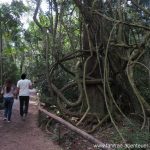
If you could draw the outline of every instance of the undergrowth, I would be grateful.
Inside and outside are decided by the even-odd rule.
[[[125,148],[119,148],[116,150],[122,150],[129,149],[130,145],[132,150],[138,150],[143,148],[137,148],[141,146],[145,147],[144,148],[144,149],[149,147],[150,136],[148,124],[146,125],[144,129],[141,130],[141,127],[139,122],[137,121],[133,121],[132,119],[132,123],[130,123],[126,121],[123,122],[123,125],[120,130],[121,133],[126,140],[126,145],[129,145]],[[115,131],[112,139],[113,143],[119,144],[122,143],[120,136],[119,136]]]

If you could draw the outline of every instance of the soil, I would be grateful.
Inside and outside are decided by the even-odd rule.
[[[9,124],[7,121],[3,121],[3,110],[0,110],[0,150],[95,150],[99,149],[99,148],[89,142],[74,132],[68,129],[64,126],[59,124],[60,135],[58,137],[58,134],[53,134],[55,130],[55,124],[50,126],[50,127],[47,133],[46,129],[44,125],[44,131],[41,125],[39,128],[39,116],[38,118],[39,113],[38,111],[36,97],[32,96],[30,100],[29,111],[28,115],[25,121],[24,121],[20,118],[19,111],[19,100],[15,100],[14,102],[12,116],[12,120]],[[104,143],[120,143],[118,140],[117,133],[116,133],[114,128],[113,128],[107,124],[104,127],[99,129],[93,136],[98,139]],[[140,142],[135,140],[138,140],[129,134],[131,134],[131,128],[132,130],[131,126],[128,130],[128,128],[124,128],[124,133],[127,129],[128,133],[128,139],[132,140],[133,143],[138,143]],[[145,139],[147,138],[143,139],[144,132],[142,132],[142,137],[143,143],[150,143]],[[132,131],[136,136],[137,132],[133,131]],[[111,139],[115,139],[113,141],[109,140]],[[150,150],[149,148],[145,150]],[[141,139],[138,139],[139,140],[141,141]]]
[[[12,116],[12,120],[11,122],[3,121],[3,110],[0,110],[0,150],[61,150],[60,146],[49,138],[49,136],[42,131],[38,126],[37,120],[38,116],[38,113],[37,104],[34,98],[30,100],[29,112],[27,117],[25,121],[21,120],[20,116],[19,115],[19,100],[15,100],[14,102]]]

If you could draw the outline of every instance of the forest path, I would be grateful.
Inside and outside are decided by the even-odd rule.
[[[37,126],[38,112],[37,103],[35,99],[31,99],[30,101],[29,110],[28,117],[27,115],[26,121],[22,121],[19,115],[19,100],[15,100],[14,102],[12,114],[12,120],[9,124],[7,121],[3,121],[3,110],[0,110],[0,150],[61,150],[61,148],[55,143],[53,143],[49,137]]]

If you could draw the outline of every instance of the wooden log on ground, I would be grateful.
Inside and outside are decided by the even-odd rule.
[[[39,106],[39,110],[41,111],[50,117],[56,120],[58,120],[56,121],[64,125],[70,129],[71,130],[77,133],[82,136],[82,137],[86,139],[92,143],[98,146],[96,147],[99,148],[102,150],[112,150],[112,148],[108,148],[106,144],[104,143],[103,143],[95,138],[91,135],[80,129],[75,126],[74,126],[70,123],[59,117],[51,113],[44,109]]]

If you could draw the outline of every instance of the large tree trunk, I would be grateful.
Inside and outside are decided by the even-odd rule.
[[[109,70],[108,77],[112,80],[108,83],[106,83],[106,93],[102,92],[104,88],[104,84],[96,85],[98,84],[90,85],[83,86],[85,93],[85,99],[84,104],[85,108],[84,111],[89,107],[89,112],[95,113],[99,113],[103,116],[106,112],[105,107],[104,94],[107,94],[107,100],[110,107],[111,107],[113,99],[115,100],[118,105],[125,113],[134,112],[141,112],[140,104],[139,104],[135,95],[129,83],[126,73],[127,61],[128,63],[127,53],[124,60],[120,57],[125,57],[121,54],[125,51],[131,51],[121,47],[110,46],[108,55],[106,51],[109,38],[112,29],[114,25],[110,21],[108,25],[108,20],[99,15],[96,15],[96,13],[92,13],[92,10],[99,10],[103,9],[103,2],[101,1],[97,2],[89,0],[84,0],[83,5],[78,0],[74,0],[80,10],[84,20],[83,35],[83,51],[87,51],[87,52],[84,58],[83,67],[84,72],[83,73],[83,77],[88,78],[104,79],[105,77],[104,69]],[[129,30],[126,28],[121,24],[120,24],[116,30],[116,39],[112,37],[111,41],[117,40],[116,43],[121,44],[127,44],[128,46],[128,41],[124,32],[124,30]],[[123,19],[121,9],[118,9],[118,16],[121,20]],[[107,68],[108,69],[104,68],[104,60],[107,56]],[[89,106],[87,105],[87,101],[89,101]],[[120,51],[121,56],[118,54]],[[97,13],[101,13],[100,11]],[[103,82],[107,82],[106,80]],[[108,87],[110,84],[110,88]]]
[[[85,10],[81,9],[81,12],[84,12],[83,16],[84,16],[83,39],[83,51],[88,51],[84,58],[83,66],[85,71],[85,78],[102,79],[103,65],[103,61],[98,55],[98,54],[101,50],[102,53],[103,41],[104,38],[102,37],[103,31],[101,27],[102,23],[101,24],[97,23],[98,19],[97,16],[93,15],[89,13],[90,7],[92,7],[93,1],[89,0],[85,0],[84,2]],[[87,94],[87,98],[86,95],[84,99],[88,99],[90,108],[89,112],[95,114],[93,113],[100,114],[102,118],[103,115],[104,117],[105,111],[104,103],[104,98],[103,94],[101,90],[102,86],[102,83],[100,84],[87,85],[85,86],[86,90],[84,89]],[[84,100],[85,104],[87,103],[86,100]],[[100,3],[98,3],[99,6],[100,8]],[[98,60],[99,58],[99,62]]]

